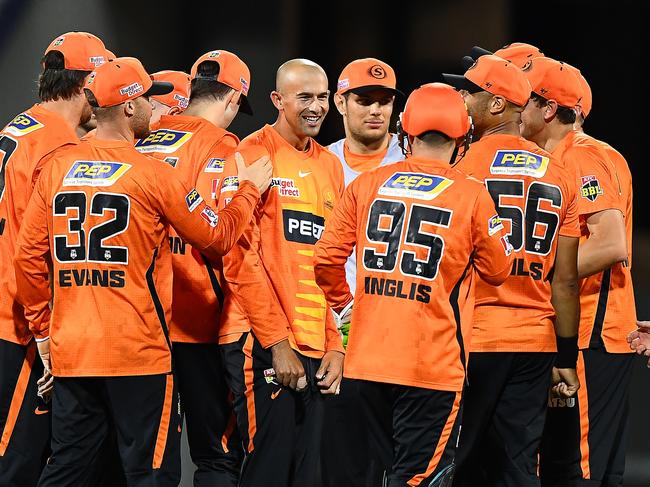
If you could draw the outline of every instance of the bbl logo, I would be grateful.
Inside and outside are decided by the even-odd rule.
[[[603,190],[600,185],[598,179],[593,175],[588,176],[581,176],[581,196],[587,199],[592,202],[596,200],[598,196],[603,194]]]
[[[392,196],[404,196],[417,199],[426,200],[432,200],[440,194],[451,185],[453,181],[443,177],[421,173],[399,172],[394,174],[378,189],[378,194]]]
[[[534,177],[538,178],[544,176],[547,170],[549,162],[548,157],[522,150],[514,150],[510,151],[500,150],[496,152],[490,167],[490,174],[507,175],[521,175]]]
[[[112,185],[131,168],[130,164],[116,162],[100,161],[75,161],[64,178],[63,182],[63,186],[99,186],[104,187]]]

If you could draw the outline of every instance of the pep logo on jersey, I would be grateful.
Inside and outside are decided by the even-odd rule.
[[[104,187],[112,185],[131,168],[130,164],[116,162],[100,161],[75,161],[64,178],[63,181],[63,186],[99,186]]]
[[[314,245],[320,238],[324,230],[325,222],[324,218],[320,216],[305,212],[293,210],[283,209],[282,212],[283,216],[284,236],[287,241],[309,244]]]
[[[225,159],[216,158],[212,158],[208,160],[204,172],[209,173],[221,173],[224,171],[225,163]]]
[[[488,235],[491,236],[498,232],[499,231],[504,229],[504,227],[502,223],[502,221],[498,215],[495,215],[489,219],[488,222]]]
[[[167,129],[160,129],[151,133],[145,138],[138,141],[135,145],[136,150],[142,153],[156,152],[165,153],[173,153],[192,137],[193,133],[189,132],[179,131]]]
[[[17,116],[5,127],[4,131],[12,135],[17,136],[22,136],[32,132],[39,129],[43,127],[43,124],[42,124],[32,117],[24,113]]]
[[[230,191],[236,191],[239,187],[238,177],[236,176],[229,176],[225,178],[224,178],[221,190],[221,194],[222,193]]]
[[[192,212],[203,200],[202,198],[196,189],[193,189],[186,195],[185,200],[189,211]]]
[[[522,150],[515,150],[507,151],[501,150],[496,153],[493,161],[490,167],[491,174],[506,175],[523,175],[538,178],[544,176],[547,170],[549,162],[549,158],[541,155]]]
[[[587,199],[592,202],[596,200],[598,196],[603,194],[603,190],[597,178],[593,175],[587,176],[581,176],[581,196]]]
[[[392,175],[378,190],[378,194],[392,196],[404,196],[424,200],[432,200],[440,194],[454,182],[441,176],[430,175],[421,173],[413,173],[399,172]]]

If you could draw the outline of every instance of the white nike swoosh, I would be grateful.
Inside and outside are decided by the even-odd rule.
[[[311,171],[307,172],[305,172],[299,171],[299,177],[303,178],[309,175],[310,173],[311,175]]]

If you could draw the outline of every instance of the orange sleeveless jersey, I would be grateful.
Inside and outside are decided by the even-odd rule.
[[[130,141],[109,141],[93,139],[54,153],[40,177],[27,209],[17,243],[16,270],[18,298],[25,307],[31,330],[38,339],[50,335],[53,372],[55,376],[111,376],[167,373],[171,370],[170,342],[167,330],[171,309],[172,276],[168,232],[171,223],[186,240],[211,258],[218,258],[230,248],[250,221],[259,193],[254,185],[246,183],[227,209],[217,215],[190,186],[178,180],[171,167],[137,152]],[[53,291],[48,280],[48,259],[51,267]],[[48,304],[53,296],[52,312]]]
[[[533,143],[521,137],[505,134],[486,135],[471,145],[466,155],[455,167],[461,171],[484,182],[494,201],[515,253],[510,275],[504,284],[496,288],[479,279],[476,289],[476,305],[472,343],[472,352],[556,352],[554,324],[555,312],[551,303],[551,289],[550,276],[554,265],[559,235],[580,238],[577,196],[573,183],[575,171]]]
[[[15,299],[16,287],[13,260],[18,233],[23,219],[23,215],[42,165],[42,158],[60,146],[70,143],[77,143],[78,139],[73,128],[61,116],[36,105],[15,117],[0,133],[0,339],[23,345],[27,344],[32,338],[22,307]]]
[[[629,256],[627,265],[619,262],[606,271],[582,279],[580,295],[581,301],[580,348],[598,347],[600,339],[609,353],[632,353],[626,340],[627,335],[636,328],[636,311],[631,272],[632,252],[632,179],[627,162],[620,153],[607,144],[582,133],[572,132],[557,150],[564,151],[565,156],[581,162],[581,171],[579,176],[581,227],[583,233],[582,240],[589,238],[585,218],[591,213],[610,208],[617,208],[623,213],[626,229],[626,236]],[[582,145],[594,146],[599,150],[578,148]],[[593,157],[583,157],[581,153],[588,151]]]
[[[308,150],[303,152],[296,150],[272,127],[267,125],[242,140],[238,150],[249,164],[264,155],[270,156],[273,164],[273,178],[271,187],[262,197],[262,204],[256,211],[255,223],[246,236],[245,241],[224,258],[224,271],[227,281],[235,283],[234,292],[226,297],[225,312],[222,316],[221,344],[232,340],[234,334],[252,329],[262,346],[267,347],[287,338],[294,349],[306,356],[320,358],[326,350],[344,350],[331,313],[327,308],[323,294],[315,282],[313,266],[314,248],[344,188],[344,180],[341,165],[336,157],[312,139]],[[271,289],[274,297],[265,307],[250,311],[250,306],[233,298],[242,281],[263,280],[265,285]],[[226,204],[237,186],[236,176],[224,176],[220,190],[220,207]],[[227,161],[229,174],[233,174],[234,162]]]
[[[447,162],[412,158],[362,174],[348,186],[316,248],[316,278],[332,308],[339,309],[353,299],[345,278],[344,264],[356,244],[357,282],[344,373],[346,377],[441,390],[460,391],[463,386],[467,356],[470,349],[475,277],[476,273],[495,285],[506,279],[512,264],[512,251],[502,225],[494,225],[496,210],[489,194],[479,182],[450,167]]]
[[[239,141],[236,136],[200,117],[178,115],[174,116],[163,115],[156,129],[147,137],[137,142],[135,146],[138,151],[162,159],[174,168],[175,177],[189,185],[194,186],[205,200],[215,199],[216,190],[224,168],[224,159],[233,153]],[[219,318],[223,299],[223,282],[221,268],[212,266],[171,228],[169,237],[172,254],[173,280],[173,294],[170,333],[172,342],[199,343],[216,343],[218,339]],[[211,177],[196,181],[203,171]]]

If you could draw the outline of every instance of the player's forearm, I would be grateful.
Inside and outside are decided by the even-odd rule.
[[[551,284],[552,290],[552,297],[551,301],[556,313],[555,324],[555,331],[557,336],[567,338],[577,336],[580,316],[579,287],[577,280],[573,279],[559,279],[555,278]]]
[[[347,283],[345,271],[344,262],[338,265],[329,263],[321,259],[316,259],[314,269],[316,282],[323,292],[325,296],[327,303],[335,311],[341,309],[354,298]]]
[[[30,330],[37,339],[48,337],[51,311],[49,305],[52,295],[49,280],[48,264],[43,256],[34,256],[19,249],[14,261],[16,280],[16,299],[24,308],[25,317],[29,323]]]
[[[626,243],[624,236],[617,238],[600,238],[596,236],[592,236],[580,244],[578,254],[578,272],[580,279],[604,271],[616,263],[626,261],[628,256]]]

